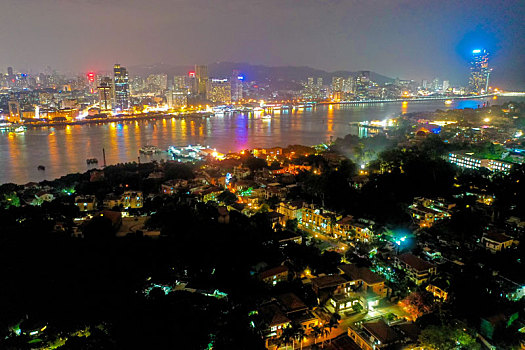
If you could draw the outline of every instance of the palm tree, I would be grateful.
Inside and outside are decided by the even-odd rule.
[[[294,346],[295,342],[294,343],[295,334],[293,328],[289,325],[285,327],[282,330],[281,336],[279,338],[279,348],[282,343],[286,346],[291,343],[294,350]]]
[[[319,326],[314,326],[313,328],[312,326],[312,331],[314,338],[314,344],[317,344],[317,338],[322,335],[323,335],[323,331],[321,327]]]
[[[301,350],[302,350],[303,340],[303,339],[305,335],[305,330],[303,326],[301,324],[293,323],[292,325],[292,329],[294,334],[294,338],[299,340]]]

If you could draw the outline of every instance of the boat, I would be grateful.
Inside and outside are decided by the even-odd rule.
[[[268,115],[264,115],[260,118],[263,120],[268,121],[272,119],[271,115],[270,115],[266,114]]]
[[[15,131],[13,132],[18,133],[24,133],[27,129],[27,127],[23,126],[19,126],[13,130]]]
[[[86,158],[86,163],[89,165],[94,164],[98,164],[98,159],[96,158],[88,158],[87,160]]]
[[[444,104],[445,103],[446,105],[450,105],[454,102],[451,100],[445,100]]]
[[[145,145],[139,149],[139,152],[143,154],[151,154],[160,153],[161,151],[161,149],[156,146],[152,145]]]
[[[38,165],[37,168],[37,170],[41,171],[45,171],[45,166],[43,165]]]

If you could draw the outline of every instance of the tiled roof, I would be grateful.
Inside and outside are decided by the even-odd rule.
[[[335,287],[341,284],[347,283],[348,281],[341,275],[331,275],[327,276],[324,276],[313,279],[312,280],[312,284],[318,288],[326,288]]]
[[[398,338],[398,334],[382,320],[378,320],[378,321],[366,323],[363,324],[363,328],[364,328],[376,338],[384,344],[388,344],[397,340]]]
[[[264,271],[259,274],[259,278],[261,279],[265,279],[272,276],[282,273],[286,272],[289,270],[288,267],[284,266],[277,266],[279,267],[272,268]]]
[[[374,284],[384,282],[384,278],[377,274],[373,272],[367,267],[359,267],[354,264],[345,264],[338,267],[350,280],[362,280],[368,284]]]
[[[307,307],[303,301],[296,295],[293,293],[288,293],[278,296],[277,298],[287,311],[290,312],[302,310],[306,309]]]
[[[412,254],[408,253],[399,256],[398,259],[402,262],[409,266],[418,271],[424,271],[434,267],[434,265]]]

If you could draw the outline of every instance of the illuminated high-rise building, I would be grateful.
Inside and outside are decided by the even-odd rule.
[[[150,92],[156,92],[163,91],[167,89],[168,82],[168,78],[167,74],[152,74],[147,77],[146,83],[148,88]]]
[[[197,65],[196,64],[195,69],[196,90],[196,94],[200,96],[200,97],[204,97],[206,96],[208,81],[209,80],[208,75],[208,67],[205,65]]]
[[[370,85],[370,71],[360,71],[357,73],[356,80],[356,93],[362,96],[367,96]]]
[[[106,113],[112,111],[113,91],[111,78],[107,77],[103,77],[98,87],[99,99],[99,108],[101,113]]]
[[[168,90],[166,94],[166,98],[167,104],[170,109],[173,109],[183,107],[187,105],[187,95],[185,92],[178,90]]]
[[[124,111],[129,109],[130,105],[130,99],[129,80],[128,73],[125,67],[121,67],[120,64],[115,64],[114,67],[114,106],[113,106],[116,111]]]
[[[343,77],[332,77],[332,84],[331,89],[332,87],[332,92],[341,92],[343,91],[344,79]]]
[[[443,92],[447,92],[448,88],[449,90],[450,84],[448,80],[444,80],[442,86],[442,88]]]
[[[215,103],[231,103],[231,87],[230,82],[226,79],[211,79],[208,84],[207,95],[207,99]]]
[[[352,76],[351,76],[344,80],[343,85],[343,92],[352,94],[355,93],[356,89],[356,82],[354,77]]]
[[[490,74],[491,70],[488,63],[489,59],[489,53],[484,49],[477,49],[472,51],[472,58],[470,63],[470,67],[469,90],[473,93],[486,93],[488,89],[489,79]]]
[[[243,96],[243,85],[244,77],[240,72],[239,70],[233,70],[231,80],[230,78],[231,86],[231,100],[236,102],[242,100]]]

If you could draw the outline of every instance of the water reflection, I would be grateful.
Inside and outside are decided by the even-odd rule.
[[[86,158],[96,157],[102,167],[102,148],[106,151],[107,164],[112,164],[138,160],[140,146],[151,143],[165,150],[171,145],[181,145],[201,143],[225,152],[257,147],[284,146],[295,144],[311,145],[329,141],[330,137],[341,137],[352,132],[358,132],[357,128],[352,129],[350,122],[390,118],[405,113],[450,108],[476,108],[486,101],[478,100],[460,100],[447,107],[442,101],[423,103],[360,105],[336,105],[320,106],[314,109],[274,110],[271,121],[263,120],[254,113],[239,113],[206,119],[179,119],[173,118],[155,121],[131,121],[119,123],[66,126],[61,128],[48,128],[30,129],[24,134],[0,133],[0,183],[9,182],[23,183],[55,178],[70,172],[81,172],[87,170]],[[47,166],[45,173],[36,171],[39,164]],[[506,99],[500,98],[497,102],[502,103]]]

